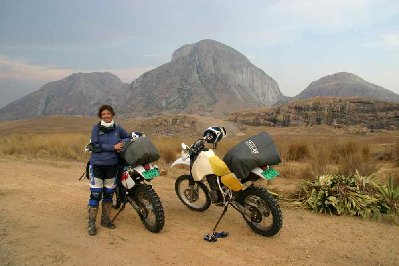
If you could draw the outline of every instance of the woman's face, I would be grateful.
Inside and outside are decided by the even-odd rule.
[[[112,121],[113,117],[112,113],[108,110],[103,110],[101,113],[101,119],[105,121],[103,122],[110,123]]]

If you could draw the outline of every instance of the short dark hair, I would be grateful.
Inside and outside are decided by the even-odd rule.
[[[107,105],[102,105],[99,110],[98,113],[98,117],[101,118],[101,115],[104,110],[108,110],[114,117],[115,113],[112,107],[113,106]]]

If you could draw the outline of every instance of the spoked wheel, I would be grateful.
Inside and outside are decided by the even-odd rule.
[[[161,201],[156,193],[151,186],[145,185],[139,185],[135,190],[133,194],[134,196],[129,200],[134,200],[139,207],[138,213],[142,222],[149,231],[155,233],[161,231],[164,226],[165,221],[164,212]]]
[[[259,187],[254,186],[249,188],[242,192],[238,199],[239,203],[246,209],[245,213],[250,214],[250,219],[246,218],[245,220],[252,230],[258,234],[265,236],[272,236],[278,233],[282,226],[282,214],[279,206],[277,201],[269,194],[265,188]]]
[[[204,211],[210,207],[211,201],[208,188],[201,182],[196,182],[192,185],[190,185],[190,175],[183,175],[176,179],[175,186],[175,190],[178,197],[182,203],[192,210],[200,212]]]

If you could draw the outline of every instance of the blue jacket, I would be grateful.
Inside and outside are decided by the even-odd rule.
[[[125,129],[118,125],[117,124],[113,131],[107,133],[100,130],[98,124],[93,126],[91,137],[91,143],[95,148],[97,152],[92,152],[90,160],[90,163],[96,165],[114,165],[118,163],[118,155],[115,150],[114,145],[131,137],[130,136]]]

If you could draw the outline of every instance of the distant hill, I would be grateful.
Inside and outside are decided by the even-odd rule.
[[[79,73],[73,74],[61,80],[45,84],[42,88],[19,99],[9,104],[0,110],[0,120],[13,119],[23,119],[40,116],[57,115],[87,115],[91,116],[96,114],[100,105],[105,103],[113,105],[117,107],[127,93],[128,84],[124,83],[116,76],[108,72],[102,73],[94,72],[96,73]]]
[[[286,101],[279,89],[277,82],[260,69],[256,67],[243,55],[232,48],[213,40],[203,40],[196,43],[185,45],[175,51],[170,62],[144,74],[134,81],[130,85],[122,83],[120,79],[111,73],[76,73],[61,80],[46,84],[40,89],[0,109],[0,120],[24,119],[33,117],[55,115],[95,115],[100,105],[106,103],[111,104],[117,109],[119,114],[144,117],[166,113],[196,114],[222,116],[227,113],[245,108],[267,106]]]
[[[244,108],[250,108],[264,106],[271,106],[284,98],[275,80],[260,69],[254,66],[245,56],[228,46],[213,40],[203,40],[193,44],[185,45],[175,51],[170,62],[144,74],[130,84],[130,90],[125,105],[131,104],[133,113],[140,115],[151,115],[161,113],[177,113],[221,115]]]
[[[300,126],[323,125],[328,125],[336,127],[342,127],[356,125],[366,127],[370,129],[388,129],[399,130],[399,103],[393,103],[375,100],[366,100],[362,98],[347,97],[343,98],[333,97],[317,97],[307,100],[299,100],[282,105],[269,108],[262,108],[232,113],[227,120],[243,125],[260,126]]]
[[[389,90],[366,81],[359,77],[353,74],[344,72],[334,74],[323,77],[318,80],[313,82],[304,90],[295,97],[295,99],[308,99],[319,96],[348,97],[359,97],[384,101],[395,102],[399,102],[399,95]]]

